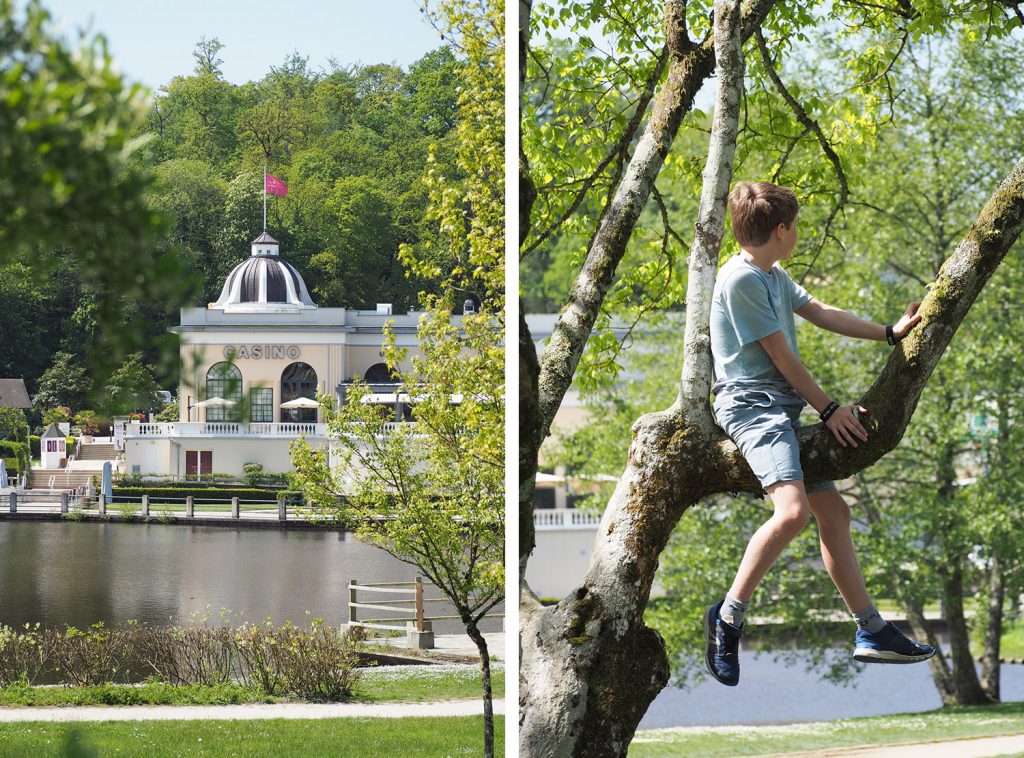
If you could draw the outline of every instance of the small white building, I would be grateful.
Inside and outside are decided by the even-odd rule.
[[[40,437],[40,450],[41,462],[40,469],[58,469],[63,467],[66,462],[67,457],[65,432],[60,429],[57,423],[51,423]]]
[[[171,330],[180,336],[181,380],[179,392],[181,422],[129,424],[125,432],[125,469],[130,474],[189,477],[207,473],[241,474],[245,463],[260,463],[268,473],[291,470],[289,444],[301,435],[315,448],[327,449],[327,430],[316,407],[300,407],[320,393],[344,402],[346,389],[357,376],[372,387],[375,401],[394,407],[395,423],[407,423],[412,416],[383,358],[383,329],[388,322],[399,347],[408,348],[410,357],[417,352],[419,312],[393,314],[391,304],[379,304],[374,311],[319,307],[313,302],[300,273],[279,255],[279,243],[265,232],[251,242],[251,255],[228,274],[217,302],[201,308],[182,308],[180,325]]]

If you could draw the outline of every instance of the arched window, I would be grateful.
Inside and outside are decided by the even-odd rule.
[[[386,363],[381,362],[373,365],[368,368],[365,373],[364,380],[366,384],[387,383],[395,383],[397,379]]]
[[[301,397],[315,400],[317,388],[317,375],[314,369],[306,363],[296,362],[286,367],[282,373],[281,380],[281,399],[283,404]],[[294,409],[282,408],[281,413],[282,422],[317,423],[317,408]]]
[[[242,375],[237,367],[227,362],[222,362],[214,365],[208,370],[206,377],[206,400],[217,398],[233,401],[236,405],[232,406],[214,405],[207,405],[205,417],[207,421],[237,420],[240,410],[238,406],[242,397]]]

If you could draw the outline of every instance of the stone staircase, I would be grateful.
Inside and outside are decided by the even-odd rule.
[[[30,471],[28,482],[28,489],[36,489],[71,490],[88,484],[92,477],[98,472],[86,470],[62,469],[34,469]],[[49,480],[53,477],[52,486]]]
[[[107,442],[84,443],[80,442],[69,468],[57,469],[34,469],[30,472],[28,480],[28,489],[45,490],[51,489],[55,491],[72,490],[88,484],[94,476],[101,479],[102,461],[110,461],[115,464],[119,457],[119,453],[113,443]],[[53,477],[52,487],[50,481]]]
[[[81,443],[80,441],[76,453],[77,460],[89,460],[114,461],[120,456],[113,443]]]

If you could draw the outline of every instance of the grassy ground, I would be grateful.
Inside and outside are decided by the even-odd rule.
[[[161,683],[150,683],[138,686],[109,684],[91,687],[71,687],[59,686],[37,687],[14,685],[0,689],[0,706],[144,705],[204,705],[273,702],[287,702],[289,698],[269,697],[256,690],[232,684],[211,687],[190,685],[174,686]],[[402,666],[367,669],[355,688],[351,702],[419,702],[483,697],[478,670],[471,666]],[[492,671],[492,689],[496,698],[504,696],[504,670]]]
[[[296,720],[60,723],[32,722],[0,724],[0,756],[7,758],[66,756],[81,758],[112,755],[154,758],[177,758],[181,756],[234,756],[283,758],[317,756],[344,756],[348,758],[378,758],[382,756],[479,756],[483,751],[482,717],[433,718]],[[495,754],[504,755],[504,718],[495,717]]]
[[[773,726],[757,726],[686,728],[640,731],[635,737],[629,751],[630,756],[649,758],[685,755],[698,755],[702,758],[823,750],[858,745],[889,745],[907,742],[921,742],[1024,733],[1024,702],[982,707],[967,707],[893,716],[850,719],[827,722]]]
[[[1002,658],[1024,658],[1024,621],[1018,620],[1004,622],[1000,646],[1000,654]],[[984,630],[979,626],[972,635],[972,650],[975,655],[981,655],[983,648]]]

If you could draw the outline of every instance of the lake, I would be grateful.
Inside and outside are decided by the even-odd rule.
[[[418,571],[380,550],[357,541],[351,534],[325,530],[242,529],[218,527],[80,522],[0,522],[0,623],[15,625],[39,622],[49,627],[70,624],[80,628],[99,621],[115,627],[132,620],[154,624],[180,625],[189,623],[195,614],[230,612],[232,621],[288,620],[305,625],[311,617],[321,617],[334,626],[348,621],[348,581],[368,582],[413,581]],[[464,631],[458,621],[435,624],[435,631],[449,633]],[[428,612],[447,616],[440,603],[429,606]],[[488,622],[487,630],[498,628],[498,622]],[[432,588],[425,594],[437,596]]]
[[[940,708],[941,702],[933,683],[927,663],[904,665],[866,665],[851,686],[834,685],[821,681],[816,673],[807,673],[802,665],[790,666],[774,661],[770,655],[741,651],[741,683],[732,689],[710,679],[687,690],[667,688],[656,698],[641,722],[639,729],[734,724],[766,724],[811,721],[923,711]],[[1012,664],[1002,666],[1001,692],[1003,701],[1024,700],[1024,665]]]

